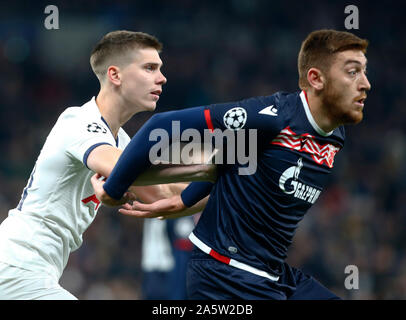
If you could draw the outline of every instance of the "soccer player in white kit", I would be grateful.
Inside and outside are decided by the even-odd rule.
[[[105,177],[109,175],[124,148],[129,143],[130,138],[121,127],[137,112],[154,110],[166,80],[161,71],[162,62],[159,55],[163,45],[154,37],[141,32],[115,31],[104,36],[95,47],[91,55],[90,62],[93,70],[100,82],[101,88],[99,94],[81,107],[69,107],[59,117],[47,138],[30,176],[17,207],[9,211],[8,217],[0,224],[0,299],[78,299],[58,284],[71,252],[79,248],[82,243],[82,235],[94,219],[101,203],[95,196],[90,180],[95,171]],[[150,202],[167,197],[177,189],[173,186],[167,185],[135,187],[136,195],[142,200],[143,196]],[[172,177],[166,182],[183,181],[190,181],[194,173],[189,169],[188,173],[177,177]],[[195,172],[201,176],[201,166]],[[172,175],[170,169],[165,173]]]

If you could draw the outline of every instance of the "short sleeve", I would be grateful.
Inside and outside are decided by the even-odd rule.
[[[91,151],[98,146],[103,144],[114,145],[114,139],[109,128],[107,126],[101,119],[94,118],[89,120],[82,119],[75,117],[66,118],[62,126],[66,132],[67,137],[66,152],[72,157],[82,162],[87,166],[87,158]]]

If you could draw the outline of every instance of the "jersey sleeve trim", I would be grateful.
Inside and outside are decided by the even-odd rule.
[[[91,152],[92,151],[97,147],[101,145],[111,145],[111,144],[106,142],[102,142],[93,145],[88,148],[84,154],[83,158],[83,162],[86,167],[90,170],[90,169],[87,165],[87,161],[88,157]]]
[[[206,122],[206,123],[211,132],[213,132],[214,128],[211,117],[210,113],[210,109],[206,109],[204,110],[204,114]]]

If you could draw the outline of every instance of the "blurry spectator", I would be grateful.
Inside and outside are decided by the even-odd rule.
[[[154,300],[183,300],[187,298],[186,293],[186,270],[187,266],[193,246],[188,237],[194,226],[193,216],[189,216],[171,220],[145,219],[144,222],[142,249],[142,285],[143,299]]]

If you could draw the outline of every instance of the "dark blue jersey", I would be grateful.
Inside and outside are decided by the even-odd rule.
[[[331,132],[327,133],[320,129],[312,117],[304,92],[290,93],[277,93],[271,96],[251,98],[237,102],[211,105],[206,107],[197,107],[154,115],[136,134],[124,151],[104,186],[107,193],[118,200],[137,177],[150,166],[149,152],[157,140],[151,138],[151,132],[158,127],[168,133],[169,142],[172,142],[173,121],[179,121],[178,131],[182,133],[189,128],[197,129],[203,135],[207,129],[223,130],[227,129],[237,136],[242,132],[248,132],[244,137],[249,137],[253,129],[256,134],[255,171],[249,170],[250,164],[237,163],[221,165],[219,176],[211,191],[209,201],[195,229],[191,235],[191,239],[199,248],[226,263],[245,269],[261,275],[265,272],[272,275],[280,274],[280,266],[286,257],[288,248],[292,241],[296,228],[306,212],[319,197],[327,181],[328,175],[333,167],[335,154],[344,146],[344,128],[340,127]],[[207,195],[207,187],[201,183],[192,183],[187,190],[202,193],[200,197],[194,197],[193,202]],[[246,150],[251,150],[252,142]],[[242,146],[237,142],[237,149]]]
[[[240,164],[222,166],[221,173],[211,191],[208,203],[193,233],[199,240],[195,244],[203,243],[221,255],[273,274],[280,274],[279,266],[285,260],[288,248],[292,241],[296,228],[306,212],[321,194],[334,164],[334,156],[344,145],[344,128],[340,127],[329,133],[323,132],[317,125],[311,115],[304,92],[291,94],[277,93],[271,96],[252,98],[235,103],[211,105],[205,108],[208,127],[226,129],[257,129],[258,143],[258,152],[256,173],[247,175],[239,174]]]

